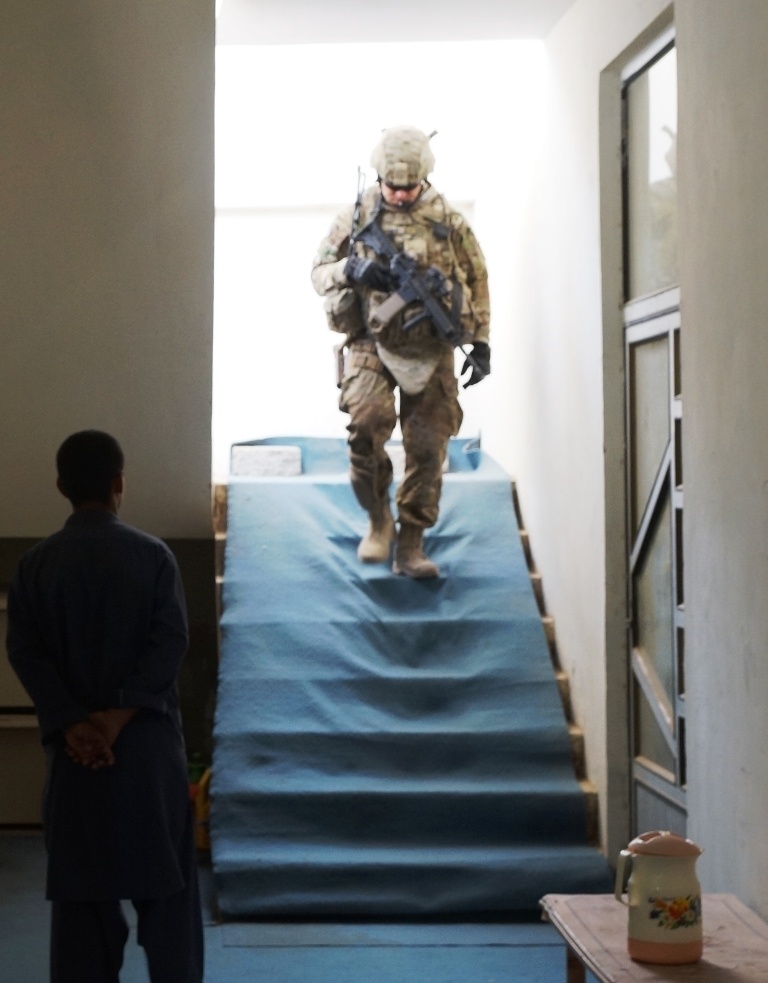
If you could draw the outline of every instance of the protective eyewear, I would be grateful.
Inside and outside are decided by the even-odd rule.
[[[414,183],[403,185],[395,185],[385,181],[381,183],[393,192],[404,192],[409,193],[421,186],[422,182],[420,181]]]

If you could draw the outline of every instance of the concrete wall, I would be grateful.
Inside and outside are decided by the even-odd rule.
[[[141,1],[116,8],[92,0],[73,6],[45,0],[29,4],[13,0],[4,8],[0,47],[0,71],[3,150],[0,167],[0,208],[3,216],[0,258],[3,281],[0,382],[0,536],[41,535],[58,526],[66,507],[51,493],[52,457],[61,438],[88,425],[113,430],[124,445],[128,466],[125,517],[164,536],[210,536],[210,408],[213,224],[213,5],[202,0]]]
[[[616,566],[621,570],[623,542],[621,370],[620,279],[612,285],[604,339],[603,257],[601,252],[604,223],[601,181],[603,131],[601,116],[607,83],[618,111],[619,78],[606,83],[602,73],[625,52],[635,47],[668,8],[665,0],[578,0],[547,37],[549,89],[546,117],[547,132],[538,169],[539,181],[520,231],[519,262],[511,271],[515,308],[512,313],[512,356],[507,367],[514,404],[510,422],[519,495],[550,612],[554,615],[561,658],[570,676],[576,715],[585,727],[588,774],[600,789],[602,839],[611,856],[627,842],[627,760],[623,593],[609,577]],[[620,273],[620,254],[609,236],[607,249],[617,277]],[[620,220],[618,182],[611,228],[615,240]],[[612,156],[618,162],[618,115],[610,131],[616,146]]]
[[[731,891],[768,916],[768,859],[758,844],[768,806],[767,740],[768,543],[767,500],[768,391],[764,379],[768,353],[768,224],[764,162],[768,155],[768,69],[764,55],[768,38],[768,10],[760,0],[679,0],[675,5],[679,74],[680,277],[683,319],[686,653],[688,712],[689,834],[706,850],[698,866],[705,891]],[[615,185],[618,174],[618,88],[620,68],[673,14],[661,0],[578,0],[547,38],[551,75],[549,134],[540,169],[541,181],[522,235],[531,245],[527,260],[514,275],[518,360],[511,368],[520,421],[529,410],[525,434],[516,428],[516,471],[523,507],[565,663],[571,675],[577,713],[586,724],[588,768],[601,790],[604,834],[612,856],[627,833],[622,551],[623,547],[620,318],[620,220]]]
[[[210,418],[213,252],[213,102],[214,8],[207,0],[142,0],[118,6],[88,0],[74,5],[48,0],[11,0],[3,8],[0,36],[0,185],[2,300],[0,311],[0,567],[8,573],[21,546],[58,528],[69,510],[54,488],[54,454],[61,440],[74,430],[94,426],[112,431],[123,444],[127,459],[124,519],[173,542],[184,567],[194,639],[192,657],[208,666],[215,650],[210,475]],[[210,686],[206,683],[193,701],[196,716]]]
[[[707,889],[733,892],[768,917],[768,856],[761,843],[768,812],[768,714],[768,641],[768,390],[765,379],[768,351],[768,203],[765,162],[768,158],[768,62],[768,7],[760,0],[725,4],[716,0],[680,0],[677,5],[680,112],[681,260],[681,288],[683,308],[683,354],[686,587],[690,833],[706,850],[698,865]]]

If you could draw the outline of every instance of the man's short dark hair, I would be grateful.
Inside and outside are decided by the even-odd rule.
[[[70,435],[61,445],[56,456],[56,463],[60,488],[75,508],[87,502],[97,502],[105,504],[109,502],[113,479],[124,471],[124,454],[117,440],[108,433],[96,430],[85,430]]]

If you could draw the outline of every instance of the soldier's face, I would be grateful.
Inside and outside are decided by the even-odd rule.
[[[402,209],[406,209],[410,207],[417,201],[421,194],[423,189],[423,182],[419,182],[415,184],[401,186],[397,185],[391,185],[382,180],[380,183],[382,196],[385,202],[391,206]]]

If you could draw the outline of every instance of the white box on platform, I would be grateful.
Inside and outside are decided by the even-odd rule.
[[[230,473],[234,476],[253,477],[278,477],[297,476],[302,474],[302,462],[301,447],[293,445],[234,445],[231,451]]]

